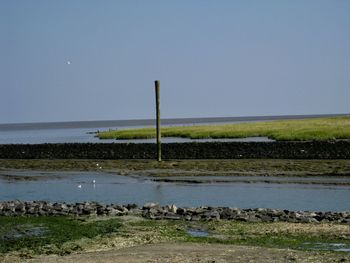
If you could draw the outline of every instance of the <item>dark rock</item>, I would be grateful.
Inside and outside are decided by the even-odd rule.
[[[227,208],[222,208],[220,211],[220,217],[221,219],[234,220],[238,218],[239,218],[242,213],[242,211],[240,209],[236,208],[229,208],[225,207]]]
[[[269,216],[273,217],[277,217],[282,216],[286,214],[284,211],[275,209],[266,209],[266,214]]]
[[[346,219],[341,219],[340,221],[341,223],[345,223],[349,224],[350,222],[350,218],[344,218]]]
[[[18,214],[23,214],[27,211],[26,210],[25,204],[21,203],[17,203],[16,205],[15,203],[14,211]]]
[[[128,210],[134,209],[138,207],[136,204],[127,204],[126,207]]]
[[[199,215],[204,214],[207,210],[207,208],[205,207],[200,207],[196,208],[188,209],[187,212],[189,212],[193,215]]]
[[[180,215],[182,215],[186,214],[187,210],[184,208],[179,207],[179,209],[178,207],[176,213]]]
[[[268,215],[260,214],[262,215],[258,214],[257,213],[256,218],[257,218],[261,220],[263,222],[272,222],[275,220],[272,218],[279,218],[277,217],[272,217]]]
[[[213,211],[212,209],[208,211],[203,213],[201,216],[202,218],[210,220],[219,220],[220,218],[220,213],[218,211],[214,210]]]

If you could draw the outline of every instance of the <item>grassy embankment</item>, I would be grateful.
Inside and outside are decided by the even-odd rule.
[[[136,217],[107,218],[103,219],[85,218],[75,219],[67,217],[0,217],[0,257],[8,253],[22,257],[29,257],[39,254],[68,254],[78,251],[88,251],[127,247],[142,244],[165,242],[165,241],[205,243],[235,244],[253,246],[287,248],[302,250],[308,250],[322,243],[340,243],[350,246],[350,226],[345,224],[332,224],[328,223],[316,224],[272,223],[249,223],[226,221],[201,221],[197,222],[179,221],[151,221]],[[210,234],[206,237],[194,237],[188,234],[188,229],[202,229]],[[322,249],[327,250],[327,244]]]
[[[322,118],[295,120],[288,120],[234,124],[216,125],[184,126],[170,126],[162,128],[162,137],[183,137],[195,139],[208,138],[234,138],[257,137],[268,137],[277,140],[323,140],[346,139],[350,139],[350,116],[341,116],[343,117]],[[154,138],[156,134],[155,128],[143,128],[139,129],[135,129],[115,130],[98,132],[97,135],[100,139],[131,139]]]

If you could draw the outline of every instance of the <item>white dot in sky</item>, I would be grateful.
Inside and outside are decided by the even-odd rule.
[[[67,61],[67,64],[70,65],[72,63],[69,61]]]

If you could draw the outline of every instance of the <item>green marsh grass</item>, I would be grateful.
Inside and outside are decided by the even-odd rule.
[[[280,141],[294,141],[319,140],[350,139],[350,116],[340,116],[342,117],[321,118],[294,120],[283,120],[262,122],[216,125],[181,126],[170,126],[162,127],[162,137],[181,137],[194,139],[215,138],[234,138],[257,137],[266,137]],[[156,133],[155,128],[140,128],[136,129],[114,130],[98,132],[97,135],[100,139],[136,139],[155,138]]]

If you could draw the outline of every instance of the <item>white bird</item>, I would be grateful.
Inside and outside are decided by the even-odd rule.
[[[78,188],[82,188],[82,185],[78,185]]]
[[[67,64],[70,65],[72,63],[69,61],[67,61]]]

